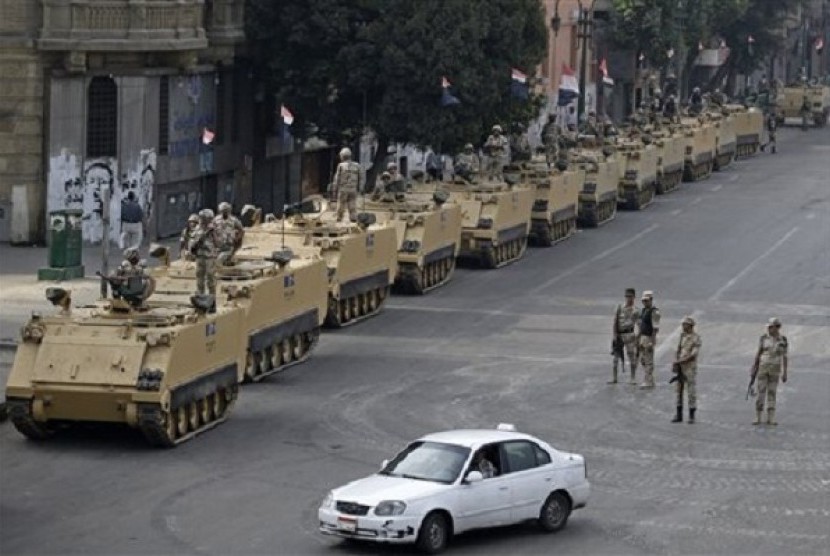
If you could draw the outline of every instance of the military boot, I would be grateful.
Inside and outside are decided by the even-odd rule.
[[[760,425],[761,423],[762,414],[762,410],[756,410],[756,417],[755,421],[753,421],[752,425]]]
[[[678,405],[676,409],[676,414],[675,418],[670,422],[674,423],[678,423],[683,421],[682,414],[683,410],[683,406],[682,405]]]
[[[696,408],[690,408],[689,411],[689,416],[688,423],[690,424],[694,424],[695,422],[695,418]]]
[[[630,375],[630,379],[629,384],[634,385],[636,385],[637,384],[636,377],[635,378],[636,371],[635,369],[631,369]]]
[[[767,424],[770,425],[775,426],[777,425],[777,421],[775,419],[775,409],[768,409]]]
[[[613,368],[612,375],[612,379],[607,382],[607,384],[617,384],[618,382],[618,369],[615,365]]]

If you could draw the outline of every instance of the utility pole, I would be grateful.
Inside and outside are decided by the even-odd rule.
[[[577,113],[578,122],[581,122],[586,112],[586,98],[586,80],[589,40],[592,35],[592,29],[593,23],[592,18],[595,0],[592,0],[590,8],[587,11],[580,0],[579,6],[578,31],[578,38],[581,39],[581,56],[579,86],[578,108]]]

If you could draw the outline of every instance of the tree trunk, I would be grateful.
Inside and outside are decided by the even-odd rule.
[[[384,171],[382,167],[388,155],[387,151],[390,141],[386,135],[377,134],[377,149],[371,166],[366,173],[366,182],[364,191],[369,192],[373,191],[378,174]]]

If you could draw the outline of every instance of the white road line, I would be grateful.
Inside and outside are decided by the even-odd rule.
[[[717,185],[710,189],[711,192],[716,192],[722,189],[723,187],[723,185]]]
[[[809,220],[811,220],[815,218],[816,217],[815,213],[809,213],[806,215],[806,219]]]
[[[698,204],[702,201],[702,197],[698,197],[691,201],[690,206],[693,206]]]
[[[792,229],[780,239],[776,243],[755,259],[748,265],[711,296],[708,301],[716,301],[730,288],[739,280],[755,268],[758,263],[770,255],[783,244],[800,229],[797,226]]]
[[[606,250],[583,262],[552,278],[529,292],[531,295],[540,293],[559,281],[583,269],[587,266],[600,260],[612,254],[617,251],[626,247],[659,228],[659,224],[653,224],[637,234],[615,246]]]
[[[677,216],[683,211],[680,209],[676,209],[672,211],[669,213],[673,216]]]

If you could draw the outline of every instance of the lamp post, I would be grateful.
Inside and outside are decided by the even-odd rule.
[[[578,27],[578,37],[581,41],[581,55],[580,68],[579,91],[577,115],[578,121],[585,113],[586,78],[587,68],[587,53],[589,41],[592,35],[594,5],[596,0],[592,0],[590,7],[586,12],[581,0],[579,1],[579,15],[577,23]]]

